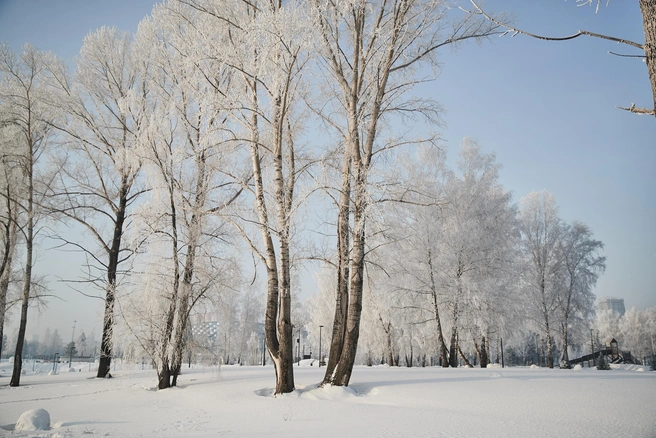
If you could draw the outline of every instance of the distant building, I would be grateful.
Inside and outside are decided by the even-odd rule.
[[[620,298],[607,297],[599,300],[598,304],[598,308],[600,311],[605,310],[610,310],[614,314],[621,316],[625,315],[625,310],[624,299]]]
[[[213,344],[216,340],[219,325],[217,321],[206,321],[192,325],[192,335],[194,339],[199,340],[206,339],[209,345]]]

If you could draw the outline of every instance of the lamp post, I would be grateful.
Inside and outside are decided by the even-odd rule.
[[[71,342],[70,347],[69,365],[69,369],[70,368],[72,364],[73,350],[74,337],[76,322],[74,319],[74,325],[73,325]]]
[[[320,325],[320,336],[319,355],[319,367],[321,367],[323,362],[322,357],[322,331],[323,325]]]
[[[301,328],[299,325],[298,329],[297,346],[297,355],[298,361],[297,365],[300,366],[301,356],[300,342],[301,334]]]
[[[266,335],[267,334],[263,333],[263,338],[262,357],[262,366],[265,366],[266,364]]]

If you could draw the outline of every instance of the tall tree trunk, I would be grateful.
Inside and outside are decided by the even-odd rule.
[[[440,351],[441,361],[441,367],[446,368],[450,365],[448,360],[449,354],[445,342],[439,313],[437,293],[437,288],[434,275],[431,250],[429,248],[428,255],[428,264],[430,272],[431,292],[432,301],[438,339],[438,346]]]
[[[28,182],[27,223],[25,239],[26,250],[25,261],[25,268],[23,280],[23,288],[21,298],[21,314],[14,358],[12,377],[10,381],[10,386],[15,387],[20,385],[20,380],[22,368],[22,355],[26,331],[29,302],[31,287],[31,275],[33,263],[34,223],[34,160],[33,149],[34,145],[30,136],[27,141],[30,148],[28,156],[27,170]]]
[[[392,331],[391,322],[388,322],[386,325],[383,321],[382,317],[379,314],[379,319],[381,322],[384,331],[386,335],[387,357],[387,362],[389,366],[393,366],[394,364],[393,346],[392,339]]]
[[[191,310],[190,306],[191,294],[191,283],[186,283],[183,279],[182,288],[182,292],[179,297],[179,301],[177,313],[177,321],[175,329],[175,335],[173,341],[173,351],[171,363],[171,371],[172,381],[171,386],[177,386],[177,378],[181,371],[185,342],[185,335],[187,334],[188,318]]]
[[[549,368],[553,368],[554,364],[553,363],[553,359],[552,342],[549,324],[549,320],[550,319],[546,318],[545,323],[545,330],[547,349],[547,364]]]
[[[479,360],[481,368],[486,368],[489,363],[489,353],[487,349],[487,344],[486,337],[482,336],[480,348],[474,337],[474,346],[476,350]]]
[[[193,242],[186,247],[188,251],[184,269],[180,295],[178,299],[177,320],[175,331],[175,336],[173,342],[173,350],[171,371],[172,379],[172,386],[177,386],[177,378],[181,371],[185,341],[185,336],[187,332],[189,316],[191,311],[192,287],[193,274],[194,270],[194,263],[197,244],[197,240],[193,238]]]
[[[464,364],[468,367],[472,367],[472,366],[468,359],[465,355],[460,346],[459,344],[457,348],[458,354],[461,358]]]
[[[656,118],[656,2],[653,0],[640,0],[639,2],[643,21],[643,25],[645,37],[644,49],[646,62],[652,90],[654,115]]]
[[[349,302],[344,345],[340,359],[334,374],[332,384],[339,386],[348,386],[356,357],[360,325],[364,279],[365,231],[366,187],[366,172],[360,160],[354,160],[355,168],[355,191],[354,214],[354,229],[351,270]]]
[[[119,194],[119,204],[115,214],[113,237],[109,253],[109,261],[107,267],[107,281],[103,325],[103,331],[101,341],[99,365],[97,374],[97,378],[104,378],[108,376],[110,371],[112,354],[112,336],[114,324],[114,310],[118,265],[120,261],[121,241],[123,232],[123,228],[127,209],[127,199],[129,191],[129,182],[125,175],[122,179],[121,188]]]
[[[257,115],[253,113],[251,129],[251,155],[254,173],[256,204],[265,251],[264,259],[267,275],[267,295],[265,315],[265,332],[266,346],[274,365],[276,376],[275,394],[288,393],[294,391],[292,326],[291,321],[291,294],[289,267],[289,249],[288,245],[289,217],[285,208],[286,202],[282,169],[282,139],[278,130],[274,140],[274,181],[279,218],[279,241],[282,275],[279,275],[274,243],[270,232],[268,214],[263,185],[263,175],[259,150],[259,134],[257,124]],[[254,84],[252,85],[254,106],[257,107],[257,98]],[[274,116],[278,124],[282,122],[276,118],[282,116],[276,108]],[[273,104],[277,106],[282,103],[277,99]]]
[[[349,300],[349,293],[348,289],[349,281],[349,217],[351,186],[351,160],[348,146],[344,152],[341,189],[339,201],[339,208],[337,229],[338,245],[337,286],[335,310],[329,357],[322,385],[331,383],[334,371],[341,356],[346,328],[346,322]]]
[[[5,227],[5,245],[3,259],[0,265],[0,358],[3,350],[4,329],[4,325],[7,303],[7,296],[13,263],[13,259],[17,237],[17,219],[15,209],[13,208],[8,186],[6,195],[7,213],[8,221]]]
[[[409,357],[407,354],[405,355],[406,367],[413,367],[413,347],[411,342],[410,347],[410,352]]]
[[[562,325],[563,348],[562,362],[567,366],[569,364],[568,347],[568,329],[567,327],[568,325],[565,321]]]
[[[452,313],[452,323],[451,336],[449,350],[448,361],[448,365],[455,368],[458,364],[457,361],[458,339],[457,325],[459,312],[458,307],[458,303],[456,300]]]

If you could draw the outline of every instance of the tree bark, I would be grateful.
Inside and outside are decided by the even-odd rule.
[[[474,339],[474,345],[478,355],[481,368],[486,368],[489,363],[489,357],[487,347],[486,337],[482,336],[480,348]]]
[[[196,258],[196,253],[202,229],[202,211],[205,207],[207,191],[208,190],[206,178],[207,173],[205,156],[203,152],[197,155],[196,162],[197,170],[196,193],[193,204],[194,211],[189,223],[189,241],[187,244],[187,253],[182,278],[182,293],[180,294],[178,308],[178,316],[174,342],[172,365],[172,386],[177,386],[177,378],[180,373],[182,364],[184,345],[184,338],[187,331],[188,321],[191,310],[192,287]],[[200,144],[200,129],[198,129],[197,144]]]
[[[649,75],[653,98],[653,105],[654,115],[656,118],[656,2],[653,0],[639,0],[643,21],[643,25],[645,37],[644,50],[646,58],[646,62]]]
[[[547,348],[547,364],[549,368],[553,368],[554,364],[553,363],[553,359],[552,342],[549,324],[549,320],[550,319],[546,318],[545,323],[545,332]]]
[[[364,279],[365,235],[366,185],[366,172],[359,160],[355,160],[355,191],[354,214],[354,232],[352,254],[349,302],[345,336],[343,349],[331,383],[338,386],[348,386],[356,357],[362,308],[362,302]]]
[[[437,294],[437,288],[434,275],[431,250],[429,248],[428,255],[428,264],[430,273],[431,293],[433,304],[434,317],[436,322],[436,327],[438,338],[438,346],[440,351],[441,361],[441,367],[446,368],[450,365],[448,360],[449,354],[445,342],[439,312]]]
[[[257,125],[257,117],[254,113],[251,120],[252,139],[250,148],[254,173],[256,204],[260,222],[260,228],[265,247],[265,254],[264,258],[267,275],[267,297],[265,315],[265,332],[266,346],[274,365],[276,376],[276,383],[275,394],[288,393],[294,391],[292,326],[291,321],[291,302],[290,287],[288,234],[289,221],[285,207],[284,182],[282,172],[282,139],[279,134],[275,136],[273,148],[274,162],[274,181],[279,218],[279,242],[281,262],[281,275],[279,275],[275,248],[269,227],[268,213],[265,198],[259,146],[259,137]],[[254,106],[257,107],[257,97],[254,92],[255,88],[252,84]],[[278,109],[274,109],[274,118],[279,117]],[[279,99],[274,105],[280,105]]]
[[[349,292],[348,288],[349,276],[349,217],[351,186],[351,159],[350,148],[346,147],[344,153],[343,161],[341,189],[339,201],[339,208],[337,230],[338,246],[337,285],[335,311],[329,357],[322,385],[331,383],[334,371],[340,358],[344,341],[349,300]]]
[[[0,358],[4,347],[3,345],[4,333],[4,325],[7,303],[7,296],[13,263],[13,259],[17,236],[17,219],[15,210],[12,206],[12,202],[8,185],[6,196],[6,201],[8,222],[5,225],[5,245],[3,259],[0,265]]]
[[[458,307],[458,303],[456,300],[452,313],[452,325],[450,342],[448,360],[448,366],[456,368],[458,364],[457,361],[458,339],[457,323],[458,321],[458,314],[459,312]]]
[[[34,149],[35,145],[31,136],[31,128],[28,124],[28,149],[27,164],[26,168],[28,181],[27,218],[27,222],[25,238],[26,253],[25,257],[25,269],[23,279],[23,288],[21,296],[21,307],[20,320],[18,334],[14,356],[13,371],[9,386],[15,387],[20,385],[20,381],[22,368],[22,355],[26,331],[28,311],[31,288],[31,275],[33,264],[34,222]]]
[[[459,344],[457,348],[458,354],[461,358],[464,364],[468,367],[472,367],[472,366],[468,359],[463,352],[460,346]],[[457,363],[456,361],[456,365],[457,367]]]
[[[566,366],[569,365],[568,346],[568,332],[567,323],[563,323],[562,325],[563,347],[563,353],[562,360]]]
[[[103,331],[101,341],[99,365],[97,374],[97,378],[104,378],[108,376],[111,367],[112,347],[112,335],[114,323],[114,313],[115,295],[117,283],[117,272],[120,259],[121,243],[123,228],[127,210],[127,201],[130,185],[127,176],[123,176],[119,196],[119,204],[115,213],[116,217],[114,223],[114,227],[112,243],[109,253],[109,259],[107,271],[107,282],[103,323]]]

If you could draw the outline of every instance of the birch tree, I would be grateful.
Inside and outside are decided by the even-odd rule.
[[[362,308],[362,296],[366,247],[366,220],[369,201],[368,178],[374,155],[386,148],[378,138],[384,121],[394,114],[422,115],[433,121],[437,118],[437,104],[428,100],[410,98],[407,94],[420,79],[415,73],[421,64],[436,66],[438,49],[447,46],[455,46],[464,40],[483,38],[493,33],[497,25],[466,15],[461,19],[450,16],[447,2],[430,0],[424,1],[374,1],[352,0],[338,3],[313,2],[315,26],[319,33],[320,54],[333,104],[324,114],[329,123],[335,128],[344,147],[342,155],[342,181],[340,189],[337,227],[338,279],[336,303],[329,360],[323,384],[348,385],[351,375],[357,349]],[[352,210],[352,232],[349,237]]]
[[[538,326],[544,333],[547,350],[547,365],[553,369],[553,347],[552,332],[561,284],[558,277],[562,264],[558,249],[562,238],[562,224],[558,214],[558,209],[553,195],[544,192],[532,192],[521,199],[519,216],[520,222],[521,240],[520,244],[523,254],[525,268],[523,282],[530,313]]]
[[[306,170],[299,162],[294,109],[299,103],[299,94],[308,55],[306,39],[308,32],[302,10],[297,3],[266,2],[240,4],[240,29],[233,29],[241,39],[233,39],[234,56],[230,64],[239,74],[241,81],[240,88],[247,90],[236,117],[242,127],[252,163],[253,187],[249,189],[254,196],[257,223],[264,247],[262,251],[252,247],[264,265],[267,275],[267,296],[265,312],[265,329],[266,347],[273,361],[276,374],[275,394],[291,392],[294,388],[293,365],[293,342],[291,312],[292,297],[291,246],[293,219],[298,203],[295,193],[298,178]],[[254,242],[244,234],[250,243]],[[273,193],[267,192],[270,187]]]
[[[18,140],[15,135],[15,130],[10,126],[0,127],[0,145],[4,151],[0,159],[0,211],[0,344],[0,357],[4,347],[4,323],[7,310],[9,288],[14,268],[14,259],[18,242],[18,205],[17,200],[19,196],[17,189],[20,185],[20,173],[15,165],[14,147]]]
[[[22,283],[20,319],[14,359],[13,371],[10,386],[19,386],[20,381],[28,311],[30,300],[34,293],[33,286],[34,246],[39,231],[38,224],[44,214],[44,194],[49,183],[43,171],[52,132],[50,126],[55,115],[47,105],[49,91],[44,87],[46,55],[30,45],[25,45],[21,54],[15,55],[5,44],[0,49],[0,128],[13,130],[17,144],[15,153],[7,157],[20,170],[21,176],[20,198],[13,200],[21,220],[18,228],[25,246],[25,258]]]
[[[137,150],[147,116],[144,98],[148,93],[144,77],[146,60],[137,58],[135,54],[131,34],[104,27],[85,38],[73,78],[69,74],[64,63],[51,63],[52,86],[57,90],[57,100],[50,103],[62,107],[66,114],[65,122],[54,124],[66,143],[69,156],[61,157],[62,171],[59,191],[54,195],[58,202],[57,213],[81,227],[94,244],[89,243],[85,240],[72,240],[61,237],[64,243],[83,252],[87,258],[86,275],[79,283],[91,285],[103,291],[104,311],[100,357],[97,378],[107,377],[111,366],[115,300],[120,279],[130,269],[125,267],[135,251],[125,243],[125,238],[130,222],[130,209],[145,189],[138,181],[142,165]]]
[[[563,232],[564,236],[561,242],[561,248],[563,261],[562,272],[563,285],[561,294],[558,298],[558,309],[561,316],[562,355],[561,368],[569,368],[568,348],[569,331],[572,324],[588,327],[593,314],[595,297],[592,290],[599,276],[605,270],[605,257],[598,255],[603,248],[603,243],[593,239],[592,232],[587,226],[579,222],[574,222],[573,224],[566,226]]]
[[[250,156],[252,179],[235,174],[227,168],[221,171],[231,176],[253,195],[257,218],[254,222],[262,237],[264,249],[260,250],[247,231],[246,222],[238,218],[232,221],[265,265],[268,279],[265,325],[267,348],[275,364],[276,378],[276,394],[293,391],[291,312],[291,270],[290,248],[292,217],[296,203],[294,192],[296,181],[303,168],[296,168],[296,136],[293,109],[298,102],[298,88],[307,57],[305,45],[307,34],[300,8],[293,1],[284,5],[280,2],[237,2],[188,0],[166,3],[164,7],[186,19],[191,31],[197,35],[196,47],[206,58],[227,66],[232,72],[234,82],[227,88],[215,81],[215,71],[203,70],[203,63],[193,58],[186,60],[215,90],[217,99],[228,101],[231,112],[228,119],[234,142],[245,146]]]
[[[231,85],[231,73],[225,64],[215,59],[209,60],[201,45],[204,41],[197,11],[191,11],[175,1],[155,7],[150,18],[141,22],[137,39],[142,55],[151,59],[146,77],[151,91],[147,99],[150,116],[142,150],[154,194],[143,211],[149,232],[170,248],[161,255],[170,265],[169,273],[148,282],[164,293],[166,306],[157,338],[154,342],[153,360],[158,371],[159,390],[176,385],[183,358],[183,352],[189,333],[189,318],[195,304],[229,276],[225,273],[235,270],[231,263],[219,261],[220,246],[229,240],[224,229],[226,225],[220,218],[222,211],[238,198],[243,188],[219,172],[220,168],[232,169],[229,137],[225,126],[228,115],[225,96]]]
[[[502,284],[509,275],[515,253],[517,230],[515,219],[515,210],[511,203],[511,194],[505,191],[498,181],[499,165],[494,154],[483,154],[479,145],[470,139],[466,139],[461,146],[458,163],[458,174],[453,176],[447,184],[447,197],[448,203],[445,207],[445,229],[442,234],[444,250],[442,264],[446,286],[451,288],[452,311],[451,342],[449,357],[451,366],[456,366],[454,353],[459,352],[458,318],[465,312],[472,341],[482,366],[484,366],[485,343],[490,341],[490,333],[498,331],[499,316],[507,303],[500,291],[506,291]]]

